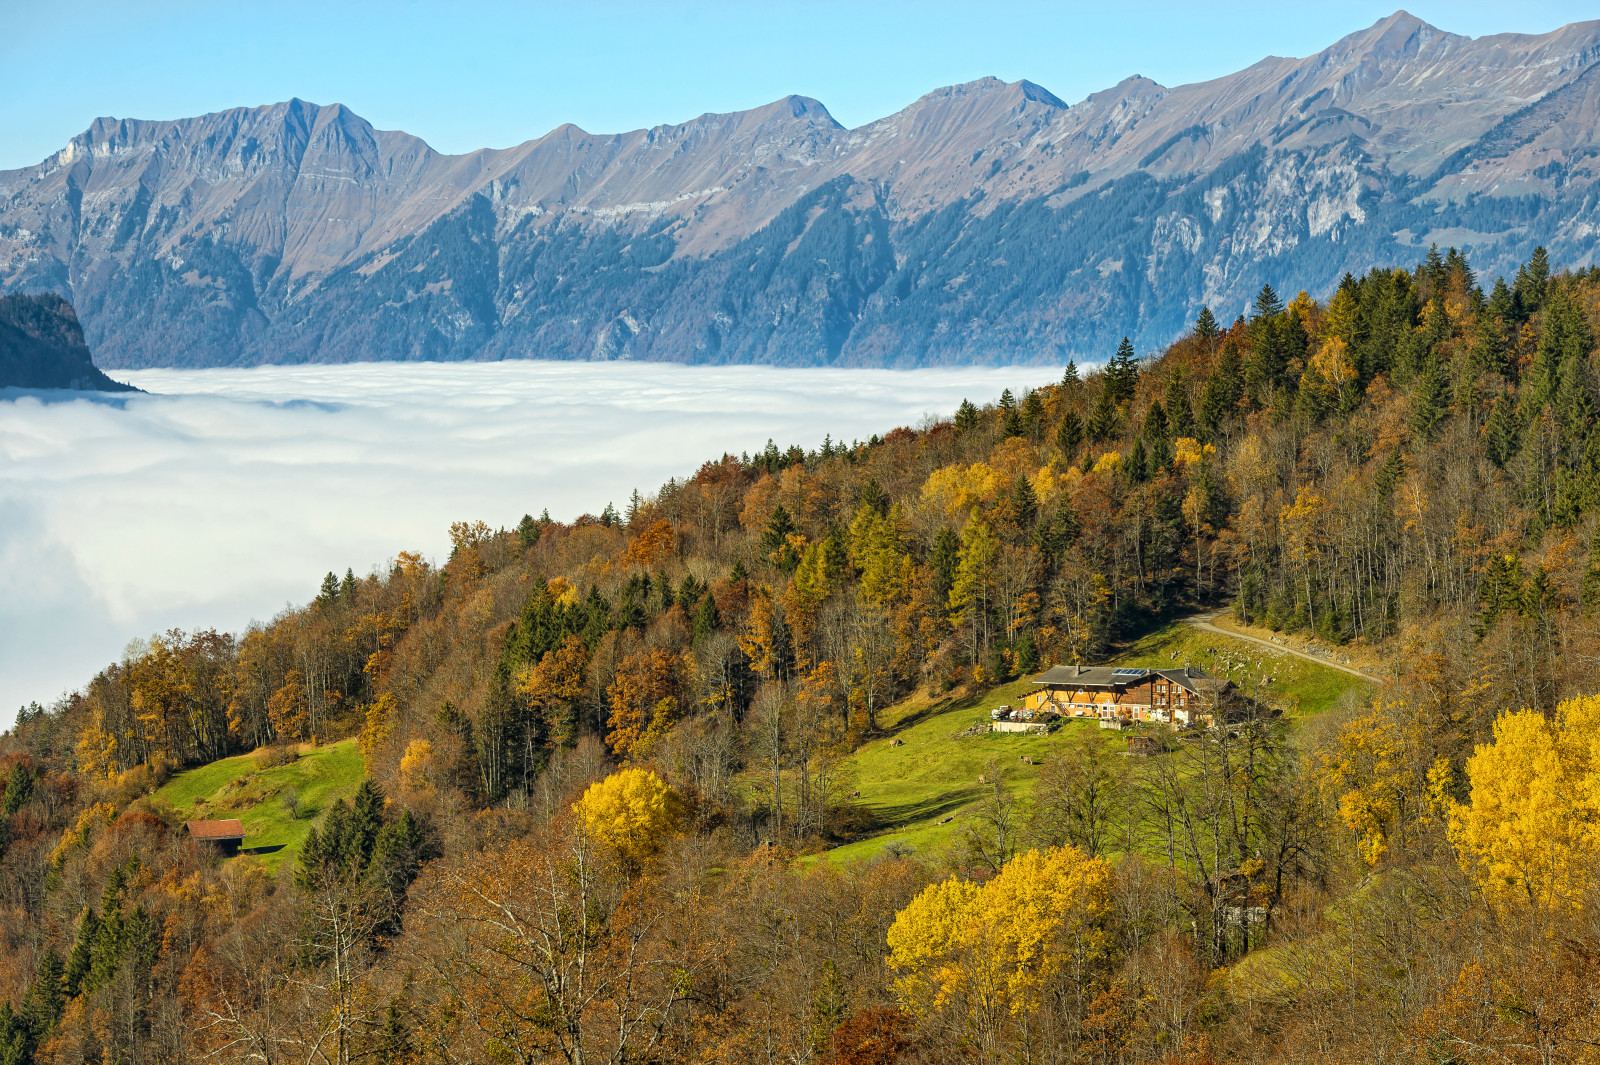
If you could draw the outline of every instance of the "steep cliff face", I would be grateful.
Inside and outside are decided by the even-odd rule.
[[[1462,38],[1400,13],[1305,59],[1271,58],[1212,82],[1169,89],[1138,76],[1070,106],[1035,84],[988,79],[931,92],[896,114],[849,131],[814,100],[793,96],[759,109],[616,135],[592,135],[569,125],[515,148],[445,157],[404,133],[378,131],[344,107],[294,102],[167,122],[103,119],[39,166],[0,174],[0,289],[70,293],[106,365],[203,365],[312,360],[555,357],[896,365],[1100,356],[1125,333],[1147,348],[1171,338],[1204,302],[1224,317],[1239,312],[1263,280],[1326,289],[1356,263],[1414,261],[1431,242],[1465,248],[1486,270],[1505,270],[1542,242],[1562,264],[1591,262],[1600,124],[1600,21],[1541,34]]]
[[[71,305],[59,297],[50,295],[0,297],[0,388],[63,389],[86,391],[136,391],[133,387],[112,380],[94,366],[79,323]]]

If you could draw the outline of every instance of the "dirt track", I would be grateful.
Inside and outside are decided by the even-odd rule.
[[[1385,679],[1329,660],[1269,641],[1220,628],[1210,622],[1218,615],[1214,612],[1184,619],[1187,624],[1199,629],[1233,639],[1252,643],[1278,652],[1287,654],[1358,677],[1376,685],[1382,685],[1386,683]]]

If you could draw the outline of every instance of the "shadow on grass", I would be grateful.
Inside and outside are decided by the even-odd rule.
[[[265,855],[275,853],[283,849],[287,845],[283,844],[269,845],[247,848],[240,848],[237,853],[241,855]]]
[[[874,808],[876,827],[886,832],[908,827],[911,823],[950,814],[973,801],[978,788],[965,792],[950,792],[919,802]]]

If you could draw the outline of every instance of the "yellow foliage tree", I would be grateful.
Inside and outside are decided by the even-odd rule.
[[[1564,909],[1574,906],[1594,884],[1596,863],[1600,861],[1600,695],[1562,702],[1552,720],[1531,709],[1505,715],[1495,723],[1493,743],[1480,745],[1465,765],[1471,786],[1469,802],[1452,810],[1450,833],[1464,868],[1489,899]]]
[[[981,888],[955,878],[928,887],[898,914],[887,935],[890,966],[898,973],[894,988],[904,1008],[920,1017],[939,1010],[958,1010],[984,1057],[997,1045],[1006,1018],[1018,1018],[1041,1006],[1045,987],[1066,972],[1081,980],[1107,957],[1112,940],[1107,919],[1111,911],[1110,866],[1069,846],[1024,852],[1005,864],[998,876]]]
[[[655,853],[665,839],[677,830],[683,818],[684,806],[681,797],[653,771],[635,768],[621,770],[590,786],[574,805],[574,810],[590,834],[612,847],[629,860],[640,861]]]

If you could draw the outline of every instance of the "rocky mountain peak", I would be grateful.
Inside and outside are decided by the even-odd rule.
[[[1464,38],[1399,11],[1307,58],[1270,57],[1223,78],[1170,88],[1136,74],[1070,107],[1038,83],[988,77],[931,91],[894,114],[845,130],[819,101],[794,94],[754,108],[617,133],[591,134],[569,123],[519,145],[447,157],[409,134],[378,130],[345,106],[296,100],[175,120],[100,119],[43,165],[0,174],[0,291],[61,291],[77,301],[90,340],[112,366],[170,361],[620,355],[704,360],[925,361],[1097,354],[1104,337],[1163,341],[1203,302],[1235,311],[1262,279],[1313,287],[1336,278],[1349,258],[1410,260],[1423,236],[1476,251],[1483,270],[1525,256],[1534,240],[1576,264],[1595,258],[1584,198],[1600,190],[1600,22],[1574,24],[1548,34]]]

